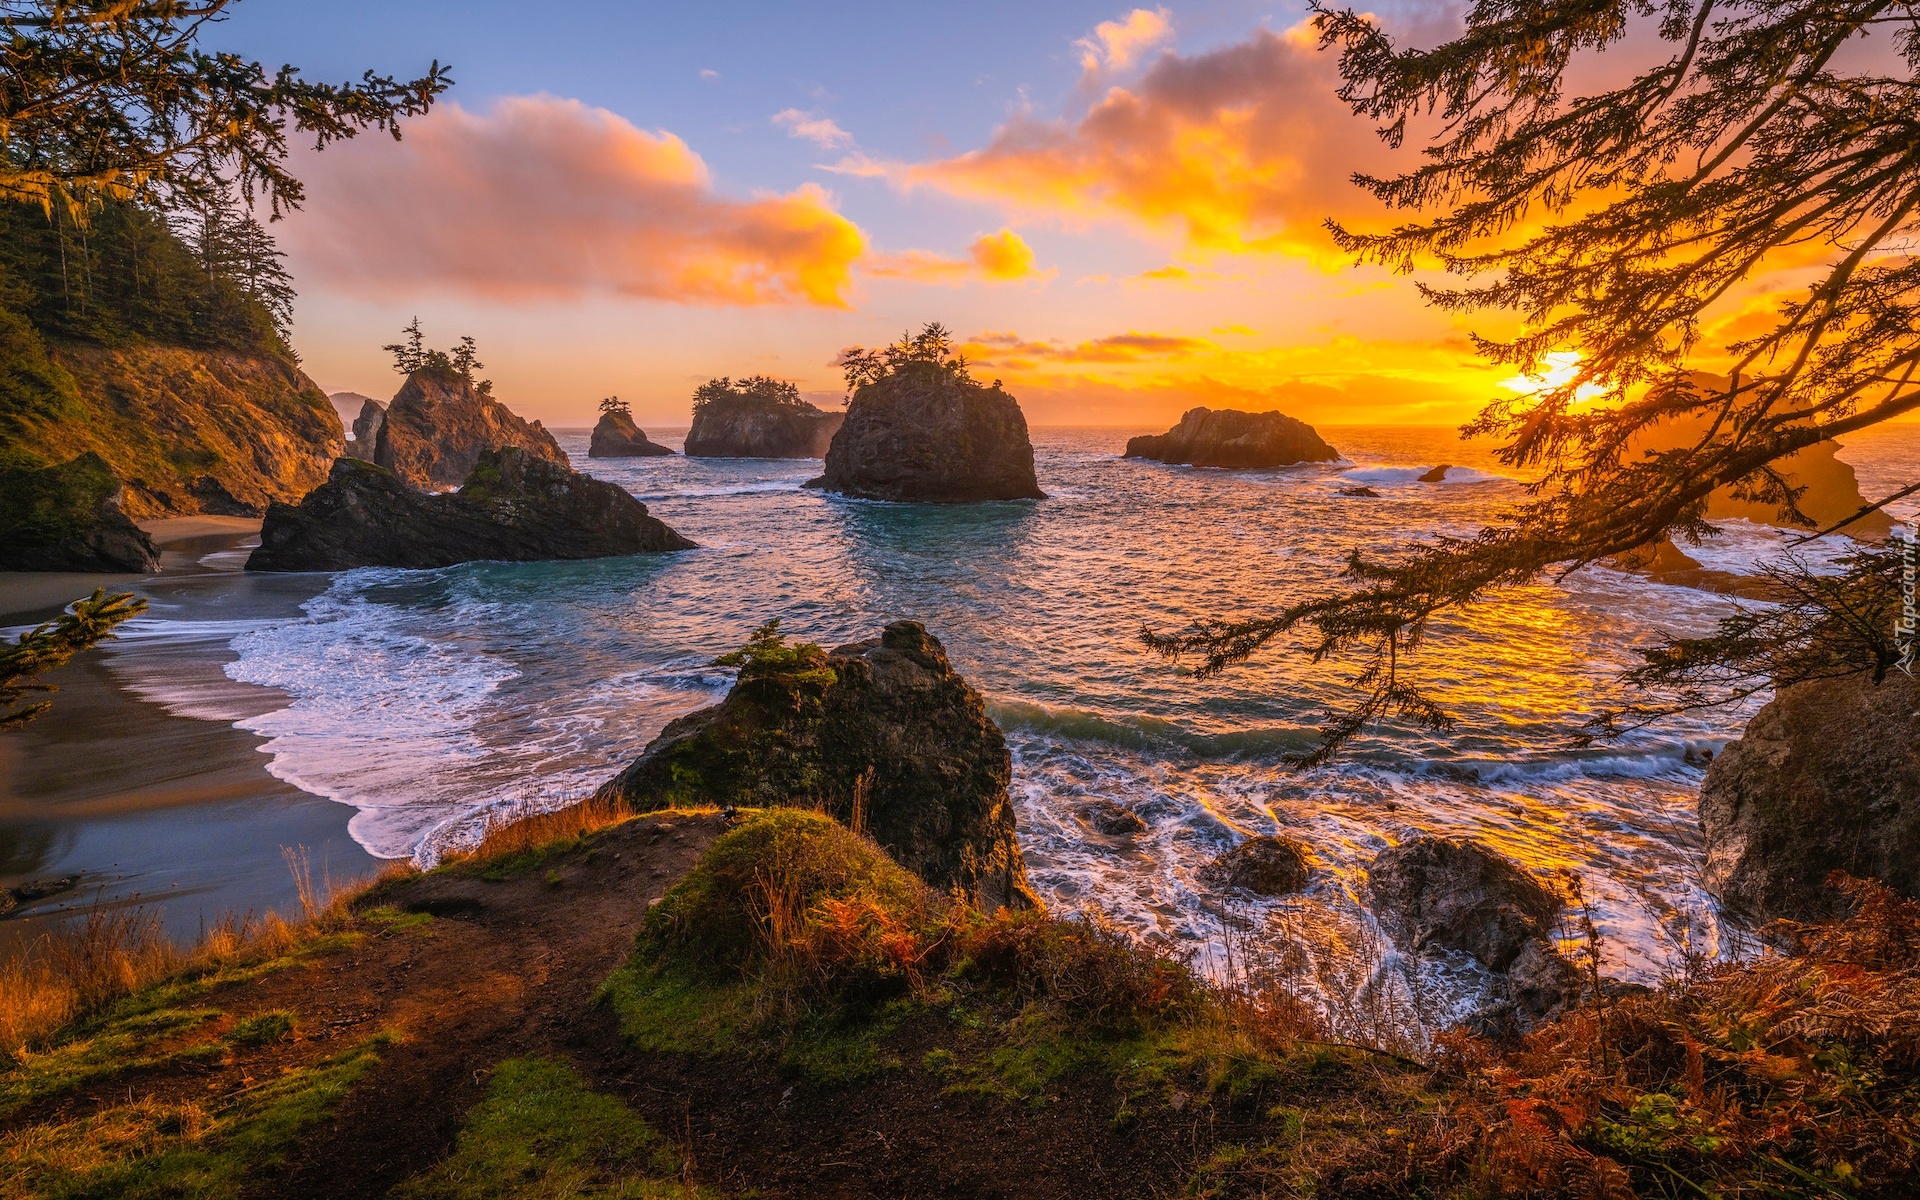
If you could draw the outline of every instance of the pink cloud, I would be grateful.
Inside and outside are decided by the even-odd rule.
[[[700,305],[807,304],[845,308],[854,265],[865,253],[865,236],[815,184],[784,193],[737,199],[716,192],[704,161],[671,133],[643,131],[614,113],[567,99],[538,96],[505,99],[481,115],[450,104],[407,126],[404,142],[364,138],[332,148],[306,165],[307,211],[288,223],[288,246],[303,275],[356,291],[385,294],[433,287],[506,298],[611,294]]]

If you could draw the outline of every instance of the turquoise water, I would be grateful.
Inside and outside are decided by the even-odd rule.
[[[680,555],[578,563],[474,564],[433,572],[357,571],[322,580],[301,613],[219,630],[235,656],[226,676],[279,691],[269,710],[232,714],[237,724],[264,737],[275,775],[354,808],[352,836],[375,855],[426,859],[474,834],[490,811],[576,800],[633,758],[669,719],[723,696],[731,678],[709,664],[770,617],[791,634],[828,645],[861,639],[897,617],[922,620],[985,695],[1013,750],[1020,834],[1034,884],[1054,908],[1089,909],[1218,968],[1233,936],[1283,957],[1296,986],[1335,1011],[1364,995],[1425,1026],[1475,1003],[1484,982],[1468,961],[1407,961],[1381,939],[1363,904],[1364,865],[1378,849],[1421,830],[1475,835],[1532,866],[1577,871],[1598,919],[1613,974],[1655,978],[1683,947],[1721,953],[1724,933],[1698,881],[1697,755],[1736,736],[1743,713],[1694,718],[1593,751],[1569,750],[1566,737],[1639,645],[1658,633],[1700,629],[1728,609],[1724,599],[1597,569],[1513,595],[1443,625],[1418,666],[1461,720],[1445,737],[1390,730],[1365,738],[1343,762],[1301,774],[1280,765],[1345,694],[1343,665],[1312,666],[1290,646],[1207,681],[1141,651],[1140,628],[1171,629],[1196,616],[1264,612],[1335,585],[1345,551],[1471,530],[1520,490],[1445,430],[1325,429],[1343,463],[1239,473],[1168,467],[1118,459],[1129,430],[1036,430],[1043,501],[944,508],[848,501],[800,489],[817,462],[586,458],[584,432],[560,435],[579,467],[627,487],[701,549]],[[1277,830],[1308,841],[1320,868],[1303,897],[1227,906],[1196,883],[1195,870],[1244,836]],[[1849,449],[1868,489],[1903,472],[1920,435],[1903,431]],[[1771,532],[1735,522],[1702,559],[1738,567],[1779,541]],[[1094,798],[1128,805],[1149,823],[1146,834],[1115,838],[1093,832],[1080,812]],[[176,608],[143,624],[146,640],[195,636],[196,613]],[[1415,476],[1438,461],[1461,464],[1442,485]],[[1371,501],[1336,494],[1359,482],[1383,494]]]

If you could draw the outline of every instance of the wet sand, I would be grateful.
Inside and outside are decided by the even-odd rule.
[[[149,905],[159,910],[172,934],[188,941],[221,916],[298,911],[298,896],[282,848],[304,848],[314,876],[345,882],[379,869],[346,832],[352,808],[310,795],[268,774],[259,737],[234,727],[233,720],[279,707],[279,694],[224,679],[226,633],[191,642],[142,640],[136,629],[102,649],[90,652],[46,680],[59,686],[51,711],[27,727],[0,735],[0,887],[77,873],[79,887],[15,909],[0,921],[0,951],[16,945],[49,922],[96,903]],[[55,616],[66,603],[100,586],[147,595],[155,612],[241,620],[298,615],[300,603],[325,586],[324,576],[246,576],[238,571],[260,522],[219,517],[176,519],[147,525],[163,554],[158,576],[0,573],[0,625],[18,626]]]

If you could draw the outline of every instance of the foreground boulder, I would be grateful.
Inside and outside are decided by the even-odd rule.
[[[1578,992],[1578,975],[1550,940],[1554,925],[1566,901],[1563,894],[1508,859],[1472,840],[1421,836],[1381,852],[1368,868],[1370,903],[1382,925],[1401,948],[1414,952],[1431,947],[1464,951],[1503,979],[1507,1011],[1482,1015],[1475,1023],[1486,1029],[1510,1022],[1524,1027],[1558,1011]]]
[[[1128,441],[1124,457],[1148,459],[1170,464],[1226,468],[1268,468],[1305,462],[1336,461],[1340,456],[1310,425],[1274,410],[1257,413],[1196,407],[1185,413],[1180,422],[1166,434],[1137,436]]]
[[[158,569],[158,554],[149,536],[135,524],[122,507],[125,488],[101,456],[88,452],[55,467],[0,470],[0,570],[67,571],[149,573]]]
[[[1908,898],[1920,897],[1920,684],[1894,670],[1877,686],[1867,674],[1798,684],[1783,689],[1753,717],[1742,735],[1711,762],[1702,787],[1699,812],[1708,850],[1703,882],[1729,910],[1753,920],[1781,917],[1811,919],[1839,913],[1845,897],[1825,885],[1834,870],[1878,880]]]
[[[807,484],[851,497],[893,501],[954,503],[1046,498],[1038,486],[1026,420],[1015,398],[997,386],[983,386],[939,363],[914,361],[857,390],[827,452],[824,474]]]
[[[689,457],[823,458],[847,414],[825,410],[799,399],[797,395],[765,395],[733,390],[696,405],[684,450]]]
[[[817,806],[857,829],[865,829],[902,864],[942,891],[959,886],[983,908],[1033,907],[1008,794],[1012,762],[1002,734],[987,715],[981,695],[953,670],[940,642],[914,621],[888,624],[880,638],[827,651],[811,645],[787,646],[769,626],[737,657],[741,675],[724,701],[671,722],[634,763],[598,790],[596,799],[621,802],[641,811],[686,805]]]
[[[412,372],[389,405],[375,435],[371,460],[413,486],[431,490],[460,486],[488,450],[511,447],[564,468],[570,464],[563,450],[539,422],[524,421],[461,373],[429,366]]]
[[[296,505],[273,504],[263,524],[260,547],[250,556],[247,569],[266,571],[342,570],[370,566],[424,569],[477,560],[528,561],[595,558],[690,549],[694,545],[654,517],[626,491],[512,447],[484,454],[457,493],[432,495],[414,488],[378,465],[343,458],[337,461],[327,482]]]
[[[1239,890],[1266,897],[1294,894],[1304,889],[1310,877],[1310,863],[1304,847],[1290,839],[1268,835],[1251,837],[1201,868],[1198,875],[1203,883],[1220,890]]]
[[[649,457],[670,456],[674,453],[670,448],[652,442],[635,423],[629,412],[622,411],[603,412],[592,432],[588,457],[601,458]]]

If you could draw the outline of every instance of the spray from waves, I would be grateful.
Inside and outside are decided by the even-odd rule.
[[[1431,467],[1402,467],[1371,464],[1361,464],[1340,472],[1336,479],[1343,485],[1355,483],[1383,486],[1409,485],[1434,486],[1431,482],[1423,481],[1421,477],[1431,471]],[[1512,477],[1468,467],[1449,466],[1442,482],[1448,484],[1517,483]]]

